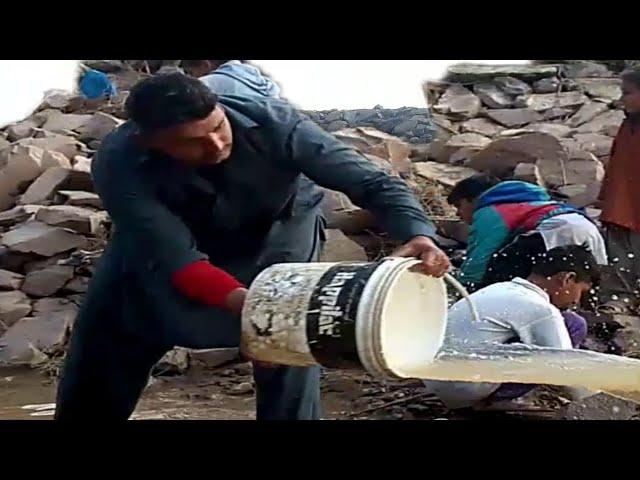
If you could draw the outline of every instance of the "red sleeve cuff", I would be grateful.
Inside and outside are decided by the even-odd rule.
[[[223,270],[216,267],[207,261],[201,260],[190,264],[174,273],[172,277],[172,281],[175,287],[183,294],[191,299],[207,305],[225,308],[227,296],[235,289],[244,287],[245,286],[232,276]]]

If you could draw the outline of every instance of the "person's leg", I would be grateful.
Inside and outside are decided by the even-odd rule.
[[[627,313],[638,305],[638,269],[640,263],[637,257],[640,253],[640,236],[625,228],[609,225],[606,230],[605,238],[609,257],[609,266],[605,268],[600,287],[600,306],[598,311],[616,313]]]
[[[318,420],[322,415],[320,392],[320,367],[301,367],[285,366],[265,367],[254,363],[254,378],[256,385],[256,397],[257,405],[256,416],[258,420]],[[324,240],[324,219],[316,215],[298,219],[287,225],[278,225],[270,243],[273,249],[264,252],[261,261],[263,266],[284,260],[288,262],[316,262],[320,256]]]
[[[579,349],[586,339],[588,331],[588,326],[585,318],[573,311],[564,311],[562,314],[566,326],[574,349]]]

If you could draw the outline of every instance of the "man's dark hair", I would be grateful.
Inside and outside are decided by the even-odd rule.
[[[454,186],[447,198],[449,204],[454,205],[464,199],[472,202],[485,192],[499,183],[501,183],[499,179],[489,175],[481,174],[479,175],[475,175],[459,182]]]
[[[640,68],[633,68],[624,71],[621,75],[622,80],[629,83],[633,84],[636,88],[640,90]]]
[[[601,270],[595,258],[587,247],[578,245],[570,245],[568,246],[558,247],[554,248],[535,258],[535,262],[532,267],[533,274],[545,277],[550,277],[562,272],[574,272],[576,275],[576,281],[597,285],[600,280]]]
[[[148,133],[161,129],[169,128],[184,123],[203,119],[212,113],[218,103],[218,97],[205,85],[199,80],[180,73],[173,73],[151,77],[140,82],[133,87],[126,102],[126,110],[129,118],[135,122],[142,133]]]

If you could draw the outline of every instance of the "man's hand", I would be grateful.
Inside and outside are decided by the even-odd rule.
[[[242,312],[242,310],[248,291],[246,288],[238,288],[230,292],[226,299],[226,307],[233,315],[240,316]]]
[[[400,257],[415,257],[421,260],[422,264],[417,266],[416,270],[422,273],[436,277],[441,277],[450,269],[450,262],[447,256],[429,237],[423,236],[417,236],[396,250],[392,255]]]

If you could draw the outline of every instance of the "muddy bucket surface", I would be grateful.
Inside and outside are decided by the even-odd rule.
[[[320,364],[327,367],[365,369],[375,375],[396,377],[403,374],[402,370],[407,363],[422,362],[426,364],[432,362],[443,342],[446,325],[447,295],[443,280],[409,271],[417,263],[415,259],[387,258],[375,263],[335,263],[277,264],[263,271],[253,282],[244,305],[242,317],[242,349],[250,358],[260,361],[289,365],[308,366]]]

